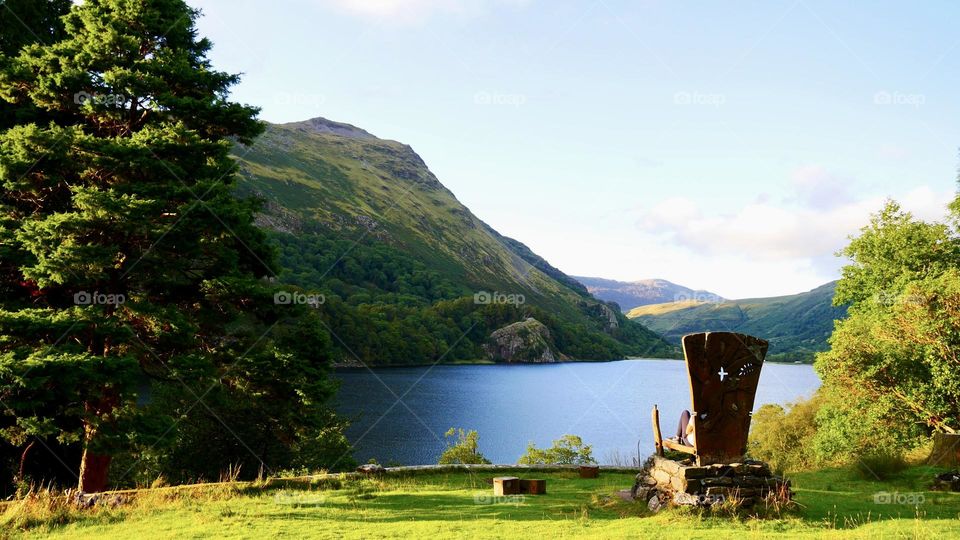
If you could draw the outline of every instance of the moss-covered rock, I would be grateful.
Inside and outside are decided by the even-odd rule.
[[[496,361],[512,363],[551,363],[566,360],[564,356],[558,352],[554,343],[549,329],[539,321],[533,318],[527,318],[526,320],[517,322],[498,329],[491,334],[485,349],[492,359]]]

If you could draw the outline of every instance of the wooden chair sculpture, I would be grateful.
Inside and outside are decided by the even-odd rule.
[[[752,412],[761,369],[768,347],[768,341],[747,335],[728,332],[709,332],[683,336],[682,341],[690,385],[695,446],[689,446],[676,439],[662,439],[659,422],[659,412],[655,404],[651,414],[657,454],[663,456],[663,447],[693,455],[698,466],[741,461],[745,455]]]

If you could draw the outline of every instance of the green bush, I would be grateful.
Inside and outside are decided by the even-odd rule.
[[[811,468],[819,461],[812,449],[812,441],[817,433],[816,417],[824,399],[818,392],[810,399],[797,401],[785,407],[770,404],[762,406],[753,416],[748,449],[749,456],[765,461],[778,471],[797,471]]]
[[[753,416],[748,451],[749,456],[768,462],[776,471],[797,471],[826,466],[850,466],[865,478],[884,478],[901,470],[905,465],[904,452],[916,446],[921,439],[922,431],[915,426],[903,426],[887,402],[872,402],[853,396],[837,387],[823,386],[811,399],[798,401],[783,407],[779,405],[763,405]]]
[[[893,477],[907,468],[908,464],[900,452],[874,451],[857,459],[852,466],[853,470],[859,478],[867,480],[874,480],[885,481]]]
[[[817,456],[821,465],[843,465],[856,463],[864,456],[901,456],[923,442],[925,433],[922,425],[906,421],[904,411],[893,402],[885,400],[872,400],[866,397],[855,395],[840,386],[825,384],[819,391],[825,397],[816,418],[817,432],[812,442],[811,452]]]
[[[582,439],[578,436],[568,434],[553,442],[553,447],[546,449],[538,449],[534,443],[530,443],[525,454],[519,459],[518,463],[527,465],[536,464],[572,464],[583,465],[596,463],[592,455],[592,446],[584,445]]]
[[[478,451],[479,436],[476,430],[466,431],[462,429],[450,428],[445,434],[446,439],[453,439],[452,443],[448,441],[447,447],[442,454],[438,462],[440,465],[449,464],[489,464],[490,462]]]

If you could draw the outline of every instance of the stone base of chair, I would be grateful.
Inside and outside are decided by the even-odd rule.
[[[667,504],[709,507],[718,504],[730,503],[739,507],[750,507],[765,501],[784,503],[792,500],[791,482],[772,474],[768,465],[762,462],[749,460],[737,463],[696,466],[692,460],[676,461],[654,455],[646,463],[633,488],[634,500],[646,502],[651,510],[655,511]]]

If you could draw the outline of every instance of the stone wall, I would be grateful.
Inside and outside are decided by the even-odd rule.
[[[683,505],[710,506],[726,502],[733,502],[742,506],[751,506],[758,502],[770,498],[785,502],[791,499],[790,481],[774,475],[766,464],[758,461],[702,466],[697,466],[691,461],[675,461],[654,455],[647,461],[642,472],[638,475],[633,495],[636,500],[647,501],[652,510],[668,503]]]

